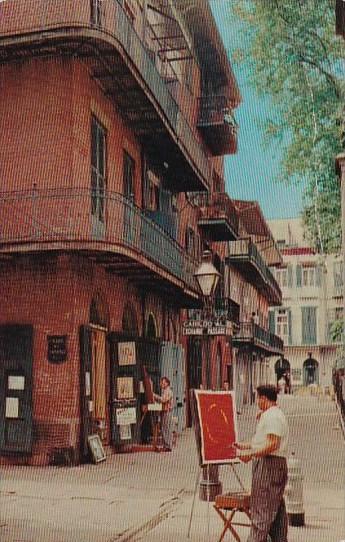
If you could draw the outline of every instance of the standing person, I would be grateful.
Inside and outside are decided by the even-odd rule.
[[[242,451],[238,453],[240,460],[246,463],[253,459],[251,499],[251,530],[247,542],[266,542],[269,533],[272,542],[287,542],[287,536],[288,522],[283,495],[287,480],[287,461],[288,425],[284,414],[277,405],[277,387],[270,385],[262,385],[257,388],[257,402],[261,413],[258,420],[255,434],[250,443],[234,443],[235,447]]]
[[[285,374],[283,374],[278,381],[278,385],[279,393],[284,394],[285,394],[286,387],[286,383]]]
[[[160,379],[160,384],[162,391],[162,395],[153,394],[155,401],[162,404],[161,428],[163,439],[163,447],[164,451],[171,451],[172,447],[173,437],[173,422],[172,418],[173,400],[173,394],[172,390],[170,386],[170,381],[168,377],[164,376]]]

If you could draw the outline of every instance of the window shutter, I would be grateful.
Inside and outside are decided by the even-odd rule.
[[[302,307],[302,344],[316,344],[317,340],[316,319],[316,307]]]
[[[320,265],[319,264],[316,268],[316,285],[317,287],[321,287],[322,283],[322,275],[323,267]]]
[[[290,289],[293,285],[293,269],[291,264],[289,264],[287,268],[288,280],[288,286]]]
[[[296,267],[296,283],[297,287],[301,287],[302,285],[302,266],[298,264]]]
[[[269,313],[269,331],[274,334],[275,334],[275,312],[274,310],[270,310]]]
[[[288,344],[291,345],[292,345],[292,318],[291,309],[288,309]]]

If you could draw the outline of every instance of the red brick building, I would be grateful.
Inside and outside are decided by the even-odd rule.
[[[180,309],[201,307],[194,275],[204,246],[211,246],[218,268],[224,267],[225,243],[213,246],[213,237],[203,236],[203,220],[214,203],[226,213],[226,220],[237,220],[229,196],[211,193],[224,191],[222,154],[236,151],[236,125],[231,112],[240,102],[239,92],[207,2],[185,11],[183,2],[128,0],[59,0],[55,2],[14,0],[0,4],[0,50],[1,122],[0,167],[2,182],[0,198],[0,292],[2,301],[0,315],[0,439],[1,461],[43,464],[56,461],[59,454],[67,454],[73,462],[87,457],[87,436],[98,431],[106,447],[145,440],[139,421],[141,416],[143,365],[147,368],[157,388],[160,374],[174,371],[178,414],[183,426],[185,358],[180,339]],[[209,193],[201,207],[188,194],[195,191]],[[119,424],[122,408],[127,408],[127,425]]]

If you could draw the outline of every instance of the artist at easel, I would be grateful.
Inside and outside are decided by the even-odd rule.
[[[173,400],[173,393],[170,386],[170,380],[165,376],[163,376],[160,381],[161,391],[162,389],[162,394],[160,395],[154,393],[153,396],[155,401],[162,404],[161,423],[161,429],[163,440],[163,451],[172,451],[173,433],[173,422],[172,418]]]
[[[158,447],[158,438],[160,431],[160,416],[162,409],[162,404],[155,402],[153,390],[153,386],[152,381],[149,375],[145,366],[143,366],[143,384],[146,404],[142,405],[142,410],[143,414],[140,422],[140,426],[144,426],[144,424],[149,420],[151,427],[152,444],[155,451],[161,451]]]

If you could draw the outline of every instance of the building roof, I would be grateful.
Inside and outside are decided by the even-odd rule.
[[[254,238],[256,243],[259,247],[261,252],[266,252],[266,260],[269,265],[277,265],[282,263],[282,257],[276,245],[274,237],[257,201],[237,200],[233,200],[239,215],[240,220],[242,225],[248,234]]]

